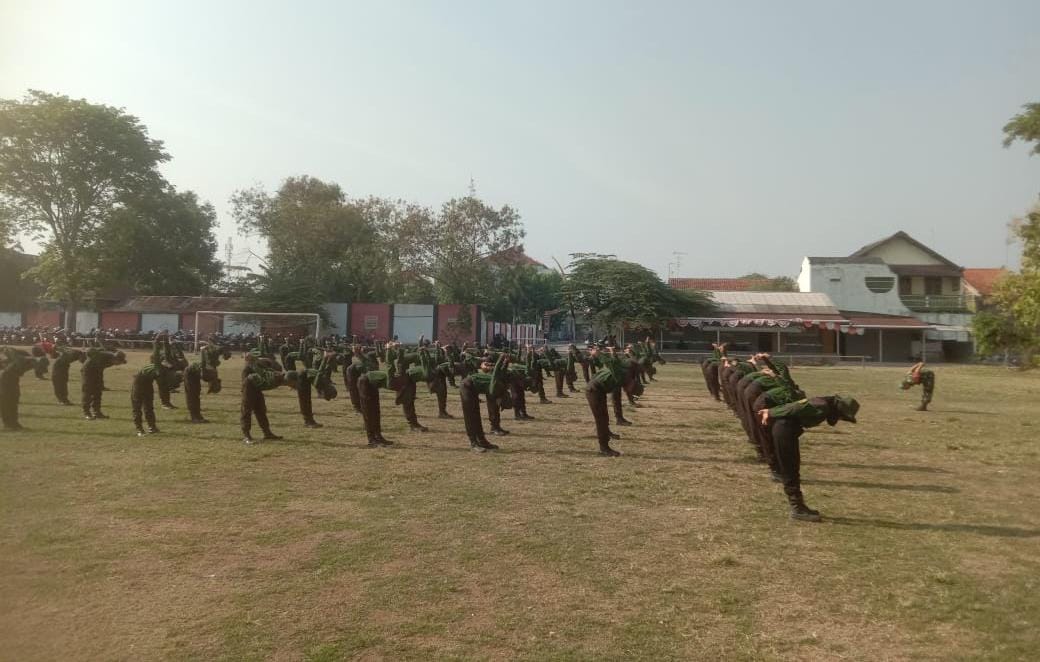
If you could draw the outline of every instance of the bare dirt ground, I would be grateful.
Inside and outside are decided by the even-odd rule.
[[[221,366],[225,392],[203,398],[209,426],[191,426],[183,409],[159,412],[161,435],[133,437],[128,392],[132,367],[145,361],[142,353],[106,374],[109,421],[83,421],[75,408],[55,406],[48,382],[23,378],[22,432],[0,434],[0,660],[298,659],[681,659],[1032,660],[1040,649],[1040,424],[1037,420],[1040,375],[980,367],[937,367],[936,399],[930,412],[913,412],[919,394],[897,391],[902,370],[891,368],[795,368],[795,376],[810,394],[851,393],[863,402],[859,424],[807,431],[802,444],[806,499],[826,516],[820,525],[790,521],[781,491],[755,459],[733,415],[708,397],[698,368],[665,365],[616,445],[625,455],[613,460],[596,456],[591,417],[583,396],[528,407],[536,422],[504,421],[512,432],[498,453],[470,454],[460,420],[438,421],[432,396],[422,393],[418,414],[431,432],[411,434],[389,395],[383,398],[385,433],[397,446],[370,450],[344,390],[335,402],[314,401],[322,430],[303,429],[293,392],[283,388],[269,397],[274,428],[287,439],[246,448],[237,429],[239,361]],[[451,391],[450,410],[459,415],[458,395]]]

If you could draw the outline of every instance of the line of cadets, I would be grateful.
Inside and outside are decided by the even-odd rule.
[[[820,513],[806,505],[800,484],[800,437],[805,428],[815,427],[825,421],[833,427],[841,419],[855,424],[859,405],[855,399],[836,395],[809,398],[793,379],[787,366],[764,353],[755,354],[748,360],[738,360],[727,355],[726,344],[713,345],[713,356],[701,363],[707,389],[713,398],[726,403],[739,420],[760,462],[767,465],[774,481],[781,483],[789,504],[792,518],[807,521],[820,521]]]
[[[362,416],[368,445],[374,447],[393,445],[382,433],[380,390],[392,391],[410,428],[421,433],[428,429],[419,422],[414,406],[419,385],[424,383],[437,400],[439,419],[455,418],[447,411],[448,384],[458,387],[466,434],[472,450],[480,453],[499,448],[487,439],[479,406],[483,396],[492,435],[503,436],[510,433],[502,427],[502,410],[513,410],[515,420],[534,420],[527,411],[526,394],[537,395],[541,404],[553,404],[545,392],[545,376],[553,377],[556,397],[565,398],[574,393],[579,365],[587,384],[586,395],[595,420],[600,453],[606,456],[620,455],[608,442],[620,437],[611,431],[605,398],[609,392],[613,400],[616,424],[631,425],[622,412],[622,393],[634,407],[646,380],[654,380],[655,363],[663,363],[652,340],[627,346],[620,356],[614,347],[593,345],[584,353],[571,344],[565,356],[552,347],[538,348],[526,347],[523,352],[497,351],[489,348],[472,349],[422,340],[415,348],[392,342],[371,346],[320,346],[311,338],[302,339],[296,351],[284,344],[280,349],[281,366],[264,337],[259,340],[257,347],[247,354],[243,377],[241,420],[244,443],[255,443],[250,429],[254,417],[266,439],[278,439],[268,421],[264,392],[285,385],[295,388],[306,427],[322,427],[314,418],[311,403],[311,388],[328,401],[338,396],[332,373],[340,370],[353,408]]]

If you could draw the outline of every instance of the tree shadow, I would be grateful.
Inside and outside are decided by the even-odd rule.
[[[837,517],[827,517],[826,521],[834,524],[850,526],[861,526],[910,531],[936,531],[954,533],[972,533],[985,536],[1015,538],[1029,538],[1040,537],[1040,529],[1027,529],[1015,527],[958,523],[934,524],[929,523],[901,522],[871,518]]]
[[[999,415],[998,413],[989,411],[970,410],[964,409],[938,409],[932,408],[928,410],[933,413],[950,414],[960,414],[984,416],[989,416],[994,417]]]
[[[917,472],[928,473],[951,474],[954,472],[948,470],[935,467],[912,465],[874,465],[854,463],[844,463],[806,462],[805,465],[855,469],[861,469],[883,471]]]
[[[898,491],[929,492],[951,494],[960,493],[959,489],[953,487],[937,485],[912,485],[877,483],[857,481],[846,481],[834,480],[815,479],[811,480],[802,480],[802,485],[814,485],[872,489],[876,489]]]

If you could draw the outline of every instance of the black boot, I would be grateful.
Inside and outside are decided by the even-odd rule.
[[[607,457],[617,457],[622,454],[620,452],[610,447],[608,442],[601,442],[599,446],[599,455]]]
[[[800,492],[794,495],[789,495],[790,511],[790,517],[795,520],[811,522],[818,522],[822,519],[819,512],[808,507],[805,503],[802,495]]]
[[[481,453],[485,453],[488,449],[483,446],[478,440],[474,439],[470,439],[471,449],[472,452]]]

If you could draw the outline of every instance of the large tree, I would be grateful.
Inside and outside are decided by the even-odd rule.
[[[387,256],[379,232],[359,206],[349,202],[339,185],[307,176],[287,178],[273,195],[259,187],[236,192],[231,199],[234,216],[242,232],[259,234],[268,244],[267,275],[281,281],[305,282],[327,300],[346,301],[386,301],[391,291],[387,279]]]
[[[1021,141],[1028,144],[1032,142],[1031,154],[1040,156],[1040,103],[1028,103],[1023,105],[1023,111],[1012,118],[1003,128],[1005,136],[1003,144],[1007,148],[1016,141]]]
[[[492,289],[496,293],[485,306],[485,311],[489,318],[498,321],[507,321],[515,323],[541,323],[544,312],[556,310],[561,304],[562,297],[563,277],[557,272],[540,273],[531,265],[513,265],[497,267],[490,274]]]
[[[509,206],[494,208],[481,200],[471,191],[469,196],[448,200],[435,215],[427,210],[414,208],[402,216],[396,230],[399,257],[406,270],[433,281],[438,301],[442,303],[487,303],[493,295],[492,274],[495,264],[487,258],[510,249],[519,249],[524,235],[518,212]]]
[[[34,272],[47,288],[47,295],[64,303],[70,320],[96,280],[98,229],[122,199],[162,185],[157,166],[168,159],[161,142],[150,138],[145,126],[136,118],[117,108],[31,90],[22,100],[0,100],[0,203],[18,229],[45,243],[41,264]]]
[[[563,287],[563,300],[578,313],[583,315],[599,329],[609,331],[623,325],[655,329],[673,319],[706,313],[712,308],[710,298],[702,292],[676,290],[668,286],[652,271],[638,264],[619,260],[609,255],[579,253],[573,255]]]
[[[221,278],[221,264],[216,260],[217,242],[213,232],[217,215],[209,203],[201,202],[193,191],[178,192],[172,185],[132,196],[110,214],[99,229],[99,286],[125,285],[142,295],[198,295],[208,291]]]

